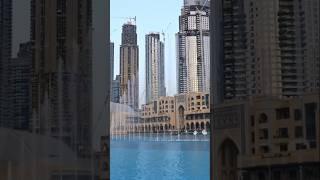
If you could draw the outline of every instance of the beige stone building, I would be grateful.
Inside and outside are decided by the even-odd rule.
[[[142,105],[141,118],[139,122],[135,124],[136,131],[141,132],[156,132],[184,130],[192,131],[197,130],[209,129],[210,125],[209,112],[210,114],[209,103],[209,94],[205,93],[195,92],[196,93],[181,94],[174,96],[169,96],[159,97],[159,99],[148,104]]]
[[[213,180],[236,180],[240,179],[251,180],[284,180],[288,179],[293,180],[319,179],[320,174],[319,143],[319,62],[319,0],[211,0],[212,14],[209,22],[212,27],[211,42],[211,73],[212,81],[211,98],[214,123],[212,127],[211,162]]]
[[[213,162],[212,167],[214,174],[214,179],[237,179],[241,177],[246,180],[255,179],[293,180],[304,179],[315,179],[319,177],[320,147],[319,94],[307,94],[301,97],[278,99],[280,98],[255,98],[245,101],[230,101],[215,107],[214,122],[212,133]]]

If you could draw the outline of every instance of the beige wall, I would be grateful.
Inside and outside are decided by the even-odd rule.
[[[320,161],[319,150],[320,152],[320,138],[319,95],[315,94],[306,94],[301,97],[283,99],[273,98],[255,98],[245,101],[226,102],[216,107],[214,117],[215,121],[212,132],[213,164],[212,169],[214,173],[214,179],[219,179],[218,176],[221,171],[218,167],[221,167],[221,146],[227,139],[231,140],[238,150],[237,163],[237,168],[253,169],[256,167],[271,167],[276,165],[299,164],[318,162]],[[307,130],[306,116],[307,114],[305,105],[309,103],[316,103],[315,116],[315,122],[314,127],[316,131],[315,138],[316,147],[310,146],[310,142],[307,138],[306,134]],[[287,128],[288,132],[288,137],[279,135],[279,128]],[[289,108],[289,116],[284,115],[284,111],[279,117],[279,109]],[[301,118],[295,118],[295,110],[301,109]],[[297,127],[302,128],[302,132],[301,136],[296,136],[299,130],[296,130]],[[263,147],[267,147],[270,149],[267,152],[263,151]],[[306,144],[305,149],[299,149],[302,144]],[[268,137],[264,136],[263,131],[268,131]],[[280,143],[282,147],[280,152]],[[254,141],[251,140],[254,136]],[[285,147],[287,144],[287,150]]]

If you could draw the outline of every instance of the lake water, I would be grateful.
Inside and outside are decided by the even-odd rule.
[[[198,136],[188,135],[175,136],[165,135],[143,135],[137,136],[114,137],[111,141],[111,180],[209,180],[210,174],[209,168],[210,164],[209,151],[209,136],[197,135]]]

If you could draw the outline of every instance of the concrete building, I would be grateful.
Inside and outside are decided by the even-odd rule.
[[[50,1],[52,0],[39,1],[31,0],[31,40],[34,46],[33,61],[32,104],[32,132],[53,137],[60,139],[73,149],[79,157],[86,157],[90,156],[92,144],[91,142],[92,112],[92,17],[91,0],[87,1],[80,1],[76,0],[66,1]]]
[[[120,75],[116,75],[116,77],[113,81],[112,79],[112,83],[111,88],[112,86],[111,93],[111,101],[115,103],[120,103]]]
[[[144,105],[142,105],[141,116],[140,120],[139,122],[135,124],[135,130],[138,132],[160,132],[172,130],[176,129],[177,125],[175,107],[175,102],[174,97],[166,96],[168,97],[159,97],[158,100],[149,103]]]
[[[13,124],[12,128],[16,129],[25,130],[30,130],[30,123],[32,111],[31,110],[31,91],[32,71],[31,73],[32,65],[32,46],[31,42],[29,42],[20,44],[20,48],[18,53],[17,58],[12,58],[10,64],[10,74],[9,79],[10,89],[8,97],[9,101],[7,105],[10,110],[10,115],[9,120],[10,118]]]
[[[205,0],[184,0],[184,4],[181,10],[181,14],[179,17],[179,31],[176,35],[177,66],[177,87],[178,93],[199,92],[209,92],[210,82],[210,37],[209,20],[210,8],[209,3]]]
[[[132,107],[137,110],[139,103],[139,48],[137,44],[137,39],[136,26],[130,22],[122,26],[122,42],[120,46],[120,92],[121,98],[120,103],[126,104]]]
[[[114,78],[114,43],[112,42],[110,42],[110,56],[111,68],[111,72],[110,70],[111,76],[110,74],[111,80],[110,81],[111,83]]]
[[[241,101],[237,100],[232,100],[215,107],[214,122],[212,133],[213,138],[213,142],[212,146],[213,150],[213,162],[212,166],[214,179],[222,178],[230,180],[234,180],[239,178],[248,179],[303,180],[307,179],[313,180],[319,177],[320,147],[319,94],[307,94],[302,97],[296,97],[284,99],[264,97]]]
[[[165,96],[166,95],[165,82],[165,76],[164,65],[165,61],[164,52],[164,44],[160,39],[160,34],[158,33],[151,33],[146,35],[146,103],[152,102],[153,101],[157,99],[161,96]]]
[[[13,127],[13,121],[10,121],[10,112],[8,108],[8,104],[9,102],[8,98],[9,88],[9,78],[10,68],[9,70],[10,64],[12,44],[12,7],[13,9],[12,0],[1,0],[0,3],[1,4],[0,9],[1,14],[0,19],[0,127]]]
[[[213,14],[211,23],[214,28],[213,31],[214,38],[212,40],[212,66],[213,77],[217,77],[213,80],[213,87],[215,103],[220,103],[225,99],[244,99],[250,96],[268,96],[283,97],[298,96],[306,92],[311,92],[319,88],[319,66],[319,1],[315,0],[305,1],[292,0],[290,1],[282,0],[258,1],[242,0],[233,1],[229,0],[214,0]]]
[[[203,129],[210,130],[210,122],[209,93],[195,93],[181,94],[174,96],[169,96],[159,97],[159,99],[148,104],[142,105],[141,116],[140,122],[135,124],[136,131],[145,132],[152,132],[177,131],[186,131],[203,130]]]
[[[320,144],[319,107],[319,77],[319,58],[319,1],[315,0],[306,1],[292,0],[277,0],[263,1],[239,0],[235,1],[227,0],[211,0],[212,16],[210,23],[213,28],[211,36],[212,54],[211,74],[212,80],[211,98],[214,123],[212,127],[212,142],[211,147],[213,152],[211,162],[213,180],[224,179],[228,180],[245,179],[303,180],[319,179],[319,169],[320,165],[319,148]]]

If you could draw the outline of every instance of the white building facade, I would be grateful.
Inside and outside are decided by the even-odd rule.
[[[164,63],[164,44],[160,39],[160,34],[158,33],[150,33],[146,35],[146,102],[149,103],[149,102],[157,100],[160,96],[165,96],[166,94],[165,84]]]
[[[199,92],[209,92],[210,80],[210,45],[209,18],[210,10],[209,3],[204,0],[185,0],[183,8],[181,10],[181,14],[179,18],[179,31],[176,35],[177,50],[177,87],[178,93]]]

